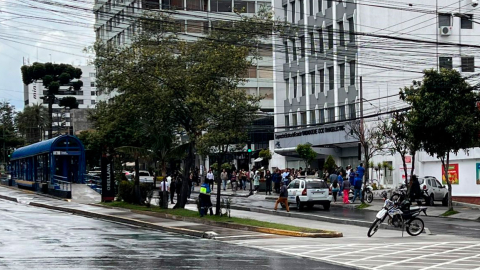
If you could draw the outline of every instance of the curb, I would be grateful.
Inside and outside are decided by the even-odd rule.
[[[2,195],[0,195],[0,199],[2,199],[14,202],[18,202],[18,199],[16,198],[11,197]]]
[[[332,238],[343,237],[343,234],[340,232],[324,230],[318,230],[322,232],[314,233],[308,233],[277,229],[261,227],[248,225],[234,224],[223,222],[212,221],[207,219],[188,217],[179,216],[168,214],[163,213],[149,212],[129,209],[132,213],[141,214],[157,217],[180,221],[190,222],[203,224],[218,227],[228,228],[231,229],[249,231],[280,235],[296,237],[326,238]],[[96,205],[102,207],[113,209],[120,209],[124,210],[124,208],[110,207],[111,206]]]
[[[228,197],[232,197],[247,198],[251,196],[250,194],[243,195],[231,194],[219,194],[222,196]],[[199,192],[197,191],[193,191],[190,193],[195,194],[199,194]],[[215,196],[218,194],[214,193],[211,193],[211,196]]]

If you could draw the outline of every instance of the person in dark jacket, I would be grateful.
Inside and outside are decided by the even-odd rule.
[[[285,205],[287,212],[289,212],[288,197],[288,190],[286,186],[282,181],[280,184],[281,185],[279,197],[276,202],[275,205],[274,209],[276,212],[279,203],[283,203]]]
[[[274,173],[272,177],[272,182],[274,183],[274,187],[275,193],[279,194],[280,192],[280,183],[282,179],[282,177],[278,169],[274,172]]]
[[[414,201],[417,199],[422,197],[421,188],[420,189],[420,184],[416,175],[412,175],[411,180],[412,184],[410,190],[410,201]]]
[[[174,204],[174,201],[173,201],[177,188],[177,184],[176,177],[177,176],[173,175],[172,180],[170,186],[170,198],[171,204]],[[177,195],[177,199],[178,201],[178,197]]]
[[[272,175],[270,171],[268,169],[265,176],[266,186],[266,194],[267,196],[269,192],[269,195],[271,195],[272,187]]]
[[[358,175],[360,174],[356,173],[354,185],[354,197],[352,201],[352,203],[354,203],[357,197],[361,199],[359,200],[362,200],[362,194],[361,190],[362,186],[362,178]]]

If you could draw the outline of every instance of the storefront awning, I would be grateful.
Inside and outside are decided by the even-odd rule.
[[[256,159],[255,158],[254,162],[260,162],[264,159],[261,157],[260,157]]]

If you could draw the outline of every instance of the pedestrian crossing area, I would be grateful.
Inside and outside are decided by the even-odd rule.
[[[301,245],[270,244],[249,241],[241,242],[239,241],[235,244],[242,245],[246,245],[268,251],[307,258],[350,267],[358,269],[389,270],[438,270],[442,269],[457,270],[480,270],[480,243],[476,241],[444,242],[406,242],[391,244],[380,243],[370,244],[323,244]]]

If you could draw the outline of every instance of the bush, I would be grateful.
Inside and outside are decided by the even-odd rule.
[[[377,184],[375,183],[373,183],[372,186],[373,190],[378,190]]]
[[[124,201],[125,202],[134,204],[139,203],[135,201],[134,188],[134,182],[132,181],[121,181],[119,185],[118,192],[118,198]],[[141,183],[140,186],[140,194],[148,206],[153,194],[153,185],[151,184]]]

